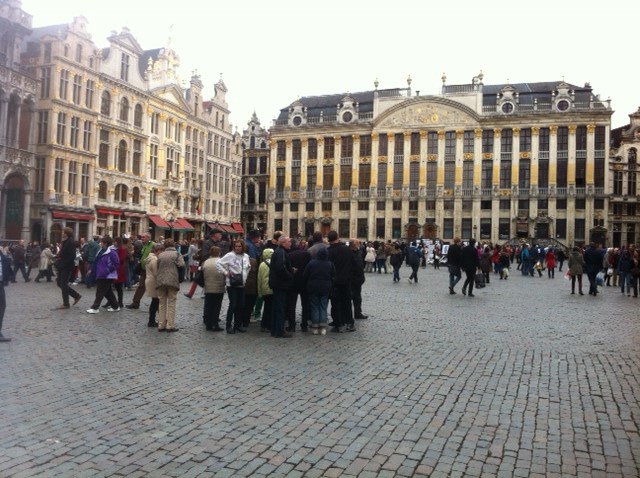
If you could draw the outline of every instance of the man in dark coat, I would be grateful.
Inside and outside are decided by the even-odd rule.
[[[449,246],[447,254],[447,261],[449,272],[449,294],[457,294],[454,290],[455,285],[461,280],[461,255],[462,249],[460,245],[461,238],[455,237],[453,241],[454,243]]]
[[[289,260],[288,253],[291,247],[291,239],[283,234],[278,240],[278,246],[274,251],[271,260],[269,272],[269,285],[273,292],[272,316],[271,327],[271,336],[278,338],[288,338],[293,335],[285,331],[285,322],[287,307],[287,296],[289,292],[293,287],[294,275],[295,271],[291,265]]]
[[[80,293],[69,287],[69,282],[73,271],[75,267],[76,249],[76,245],[73,236],[73,230],[67,226],[63,231],[62,235],[63,239],[61,245],[58,259],[56,263],[57,273],[56,279],[58,287],[61,289],[62,294],[63,304],[55,308],[58,309],[70,309],[69,296],[74,298],[73,305],[77,304],[81,297]]]
[[[334,265],[336,269],[336,278],[333,293],[331,299],[331,313],[333,320],[333,332],[341,332],[341,327],[346,325],[346,331],[351,332],[355,331],[355,325],[352,312],[351,301],[351,285],[355,261],[354,256],[348,246],[340,241],[336,231],[330,231],[328,235],[329,247],[328,251],[329,255],[329,259]]]
[[[354,266],[351,283],[351,298],[353,306],[353,315],[354,319],[367,319],[369,316],[362,314],[362,287],[365,281],[364,263],[359,240],[357,239],[350,239],[350,246],[354,260]]]
[[[596,278],[597,274],[602,270],[604,251],[598,247],[597,248],[595,243],[591,242],[584,253],[585,269],[590,283],[589,294],[595,296],[596,296],[598,292]]]
[[[303,279],[303,274],[307,265],[311,260],[311,255],[307,250],[292,246],[291,250],[287,253],[291,266],[296,270],[294,277],[293,286],[289,292],[287,298],[287,312],[288,332],[295,332],[296,316],[295,318],[298,294],[300,296],[302,308],[301,330],[304,332],[308,331],[308,324],[310,320],[310,315],[308,297]]]
[[[13,272],[11,268],[9,260],[1,250],[0,253],[0,260],[1,264],[0,269],[0,342],[7,342],[12,339],[5,337],[2,333],[2,328],[3,320],[6,308],[6,303],[5,286],[7,286],[13,277]]]
[[[16,282],[18,271],[22,273],[23,278],[25,282],[29,282],[30,280],[27,273],[25,265],[25,252],[24,240],[20,240],[18,243],[11,248],[11,251],[13,259],[13,265],[14,275],[11,282]]]
[[[467,286],[468,288],[468,297],[475,297],[473,294],[473,290],[476,272],[479,266],[479,257],[475,245],[476,241],[473,238],[469,240],[469,244],[462,249],[461,256],[461,267],[464,271],[466,275],[466,279],[462,289],[463,294],[467,295]]]

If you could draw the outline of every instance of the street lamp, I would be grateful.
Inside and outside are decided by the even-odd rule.
[[[168,237],[173,240],[173,234],[172,234],[174,223],[176,219],[174,212],[171,210],[165,215],[165,220],[169,226],[169,232]]]

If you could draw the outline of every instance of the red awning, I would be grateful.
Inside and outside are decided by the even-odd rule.
[[[230,225],[224,224],[219,224],[218,226],[223,230],[230,233],[237,234],[237,233],[234,228]]]
[[[182,218],[179,218],[174,221],[173,225],[173,229],[176,230],[190,231],[194,231],[195,229],[186,219]]]
[[[242,234],[244,233],[244,230],[240,223],[235,222],[231,224],[235,232]]]
[[[160,228],[169,229],[169,226],[164,219],[163,219],[158,215],[148,215],[149,220],[154,223],[154,225]]]
[[[124,214],[126,217],[130,217],[141,218],[145,217],[145,213],[129,212],[125,211]]]
[[[99,214],[109,215],[118,216],[122,215],[123,211],[117,210],[104,209],[100,208],[101,209],[96,209],[96,212]]]
[[[77,213],[65,211],[52,211],[52,217],[56,219],[69,219],[81,221],[92,221],[96,218],[91,214],[87,214]]]

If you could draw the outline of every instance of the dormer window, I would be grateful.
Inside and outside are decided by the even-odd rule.
[[[121,56],[121,66],[120,79],[124,81],[129,81],[129,77],[130,57],[126,53],[122,53]]]

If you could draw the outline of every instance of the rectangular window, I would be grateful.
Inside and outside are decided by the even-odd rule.
[[[462,218],[461,223],[461,237],[464,238],[471,238],[472,236],[472,219],[470,218]]]
[[[284,161],[286,157],[286,145],[285,141],[281,140],[278,140],[276,146],[276,160],[279,161]],[[216,144],[217,146],[217,141],[218,139],[216,136]],[[216,153],[217,155],[217,150]]]
[[[333,159],[335,155],[335,141],[333,137],[325,137],[324,140],[324,159]]]
[[[72,117],[70,125],[70,146],[74,148],[78,148],[80,129],[80,117]]]
[[[575,134],[576,144],[576,151],[586,151],[587,147],[587,130],[586,126],[577,126]]]
[[[557,128],[557,150],[564,152],[568,151],[568,127],[562,126]]]
[[[513,130],[509,128],[501,129],[501,153],[511,153],[513,150]]]
[[[56,140],[57,144],[61,145],[65,145],[66,133],[66,114],[59,111],[58,116],[57,131]]]
[[[487,129],[482,131],[482,153],[493,153],[494,145],[494,134],[493,130]]]
[[[341,165],[340,168],[340,191],[349,191],[351,186],[352,178],[352,165]]]
[[[151,133],[157,135],[159,131],[159,121],[160,121],[159,117],[159,113],[158,113],[153,112],[151,116]]]
[[[550,131],[548,127],[544,127],[539,129],[539,151],[544,152],[549,152],[550,148]]]
[[[581,157],[577,157],[575,161],[575,183],[576,187],[586,187],[586,155]]]
[[[357,221],[357,229],[356,233],[357,237],[362,238],[368,238],[368,230],[367,219],[365,218],[358,218]]]
[[[507,189],[511,187],[511,161],[505,160],[500,160],[500,188]]]
[[[393,218],[392,221],[392,238],[394,239],[398,239],[402,236],[401,218]]]
[[[520,189],[529,189],[530,185],[530,160],[526,159],[520,159],[519,164],[519,171],[518,184]]]
[[[300,187],[300,181],[301,169],[298,165],[297,167],[292,167],[291,170],[291,190],[294,191],[298,191]]]
[[[212,156],[213,152],[213,133],[208,131],[207,136],[207,154]],[[190,138],[189,132],[187,132],[187,138]]]
[[[469,154],[473,154],[474,152],[474,131],[464,131],[463,140],[463,153]]]
[[[339,237],[348,238],[350,237],[350,220],[348,219],[339,219],[338,224],[338,233]]]
[[[151,179],[158,179],[158,144],[150,144],[150,173]]]
[[[633,171],[628,172],[627,190],[627,194],[631,196],[635,196],[637,192],[637,173]]]
[[[370,157],[372,154],[372,140],[371,135],[360,135],[360,157]]]
[[[558,158],[556,163],[557,175],[557,180],[556,182],[558,187],[567,187],[567,180],[568,160],[565,158]]]
[[[315,189],[317,185],[317,167],[315,166],[310,166],[308,167],[307,168],[307,190],[310,191],[316,190]]]
[[[605,170],[605,161],[604,156],[594,160],[594,186],[598,188],[604,188]]]
[[[435,191],[437,182],[437,163],[438,162],[434,161],[427,162],[426,175],[426,186],[428,191]]]
[[[361,164],[359,167],[359,171],[358,184],[361,189],[367,189],[371,183],[371,164]]]
[[[59,157],[55,159],[54,182],[54,187],[55,191],[60,192],[64,191],[64,178],[63,159]]]
[[[106,169],[108,168],[109,144],[109,130],[100,129],[100,140],[98,160],[99,166],[101,168]]]
[[[394,160],[393,169],[393,188],[397,190],[401,189],[403,185],[403,175],[404,167],[403,162],[400,156],[396,156]]]
[[[413,155],[420,155],[420,134],[417,132],[412,132],[411,134],[410,147],[410,154]]]
[[[438,153],[438,136],[437,132],[431,131],[427,133],[427,154],[432,155],[437,155]]]
[[[308,159],[317,159],[318,155],[317,139],[313,138],[309,138],[308,141]]]
[[[547,210],[548,208],[548,200],[546,199],[538,199],[537,204],[538,210]]]
[[[508,218],[500,218],[499,221],[499,230],[498,232],[499,236],[499,240],[507,240],[511,238],[510,227],[510,219]]]
[[[548,182],[549,176],[549,160],[538,160],[538,186],[546,188],[549,184]]]
[[[86,84],[85,97],[85,105],[88,109],[92,109],[93,107],[93,101],[95,90],[95,84],[93,80],[87,80]]]
[[[613,194],[616,195],[622,195],[623,193],[623,172],[621,171],[614,171],[613,174]]]
[[[129,77],[130,57],[126,53],[122,53],[121,56],[121,60],[120,79],[124,81],[129,81]]]
[[[381,218],[376,218],[376,237],[382,238],[386,238],[385,225],[385,218],[383,217]]]
[[[410,190],[418,192],[419,184],[419,176],[420,164],[417,162],[411,162],[409,170],[409,186]]]
[[[77,167],[77,162],[73,161],[69,161],[69,170],[68,179],[67,190],[70,195],[76,195]]]
[[[46,144],[48,141],[48,111],[38,111],[38,144]]]
[[[469,190],[473,188],[473,181],[474,163],[471,161],[463,161],[462,182],[462,187]]]
[[[378,155],[381,156],[385,156],[385,158],[388,154],[388,138],[387,134],[384,133],[379,135],[378,144]]]
[[[67,99],[68,92],[69,74],[68,70],[60,70],[59,96],[59,98],[65,100]]]
[[[352,136],[341,136],[341,158],[353,158],[353,141]]]
[[[140,175],[141,173],[142,144],[140,140],[134,140],[133,143],[132,169],[133,175]]]
[[[36,192],[40,193],[44,193],[45,189],[46,179],[46,170],[47,158],[43,157],[36,157],[35,179],[35,183],[34,187]]]
[[[453,189],[455,182],[455,161],[446,161],[444,164],[444,189]]]
[[[324,165],[323,170],[323,189],[325,190],[329,190],[333,188],[334,184],[333,178],[334,174],[334,169],[332,165]]]
[[[452,239],[454,234],[453,229],[453,218],[444,218],[443,221],[443,238],[450,239]]]
[[[51,79],[51,67],[42,67],[41,70],[41,86],[40,91],[41,95],[39,96],[43,99],[46,99],[50,97]]]
[[[595,130],[594,139],[594,147],[595,151],[604,151],[606,148],[606,128],[603,126],[596,126]]]
[[[456,151],[456,135],[455,131],[446,131],[445,134],[445,160],[455,159]]]
[[[585,237],[585,219],[583,218],[576,218],[574,224],[575,231],[574,229],[574,231],[575,239],[584,241]]]
[[[491,227],[492,223],[490,218],[484,218],[480,220],[480,239],[491,239]]]
[[[511,207],[511,201],[508,199],[500,199],[499,202],[499,210],[505,211],[509,211]]]
[[[493,160],[483,160],[481,164],[481,188],[488,189],[492,188],[493,182],[492,174],[493,174]]]
[[[72,100],[74,104],[78,104],[78,106],[81,102],[82,90],[82,79],[81,75],[74,75],[73,89],[72,94]]]
[[[556,238],[566,238],[566,219],[562,218],[558,218],[557,220],[556,218]]]
[[[383,190],[386,188],[387,176],[387,163],[380,163],[378,166],[378,171],[377,184],[378,190]]]
[[[524,128],[520,130],[520,152],[531,152],[532,143],[532,139],[531,128]]]
[[[89,164],[83,163],[81,169],[81,194],[84,198],[88,198],[89,194],[89,182],[90,178],[89,171]]]
[[[301,142],[299,139],[295,139],[291,141],[292,145],[292,158],[290,158],[294,161],[300,161],[302,157],[302,151]]]

